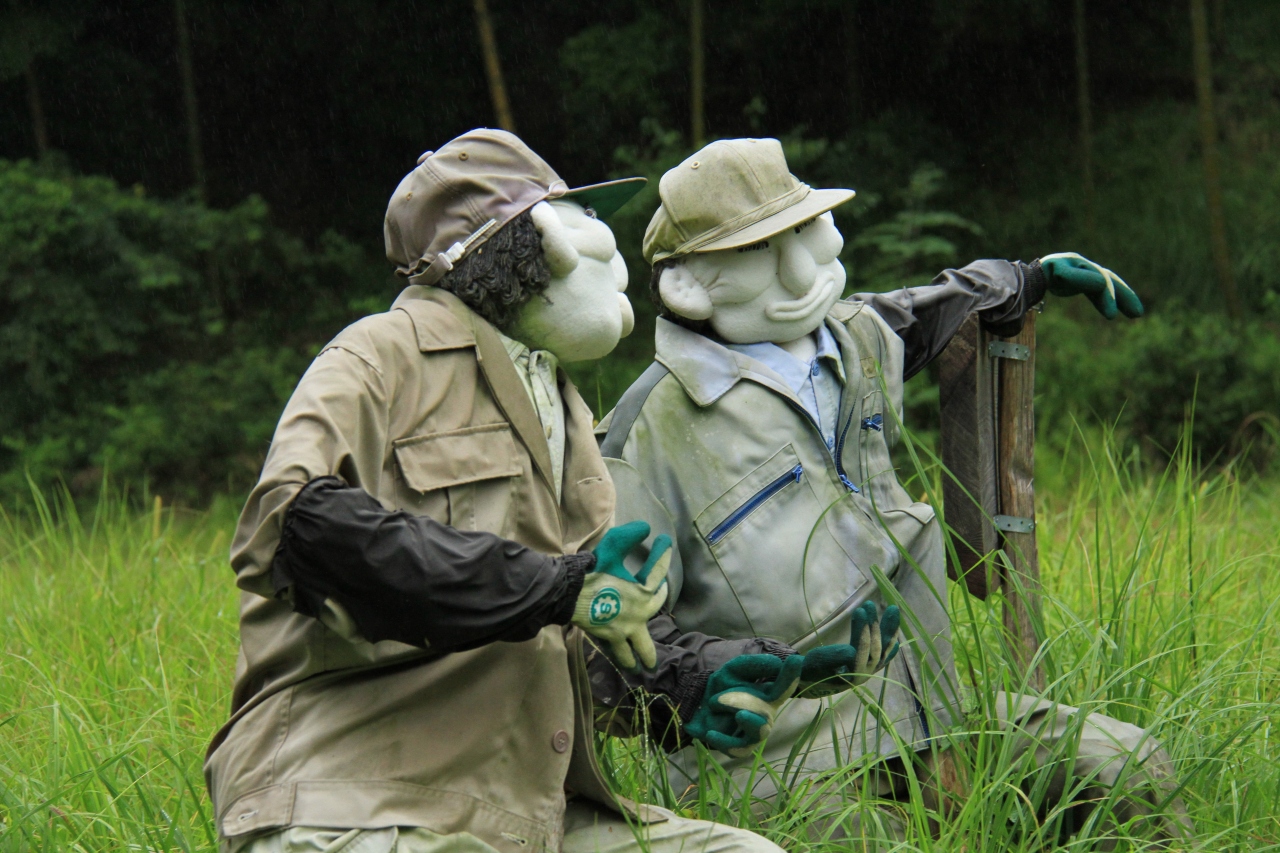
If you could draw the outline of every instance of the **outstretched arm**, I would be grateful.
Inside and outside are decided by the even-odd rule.
[[[976,312],[989,330],[998,335],[1017,334],[1027,311],[1042,300],[1048,288],[1048,280],[1039,262],[1027,263],[1002,260],[978,260],[958,270],[949,269],[942,272],[928,285],[879,294],[856,294],[851,298],[864,302],[881,316],[905,343],[904,380],[915,375],[943,350],[969,315]]]

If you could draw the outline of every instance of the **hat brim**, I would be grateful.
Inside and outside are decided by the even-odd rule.
[[[857,192],[847,189],[814,189],[795,204],[712,242],[694,249],[691,253],[703,253],[752,245],[788,229],[808,221],[854,198]]]
[[[597,216],[602,219],[609,217],[623,206],[642,190],[647,182],[647,177],[632,177],[595,184],[568,190],[561,198],[571,198],[576,202],[594,210]]]

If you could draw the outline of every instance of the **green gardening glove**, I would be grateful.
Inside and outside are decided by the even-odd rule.
[[[819,698],[832,695],[865,683],[872,674],[886,667],[900,649],[896,638],[900,625],[900,611],[896,605],[890,605],[880,617],[876,603],[867,601],[853,610],[851,622],[851,635],[849,644],[836,644],[818,647],[806,653],[797,696],[804,698]]]
[[[1049,291],[1058,296],[1086,295],[1105,319],[1113,319],[1118,311],[1131,318],[1141,317],[1145,311],[1137,294],[1115,273],[1074,252],[1052,254],[1041,258],[1040,264],[1047,277]]]
[[[767,738],[779,710],[795,691],[805,659],[804,655],[792,655],[784,659],[770,654],[736,656],[714,672],[708,680],[701,703],[684,730],[688,735],[732,757],[748,756],[755,746]]]
[[[665,603],[669,590],[665,582],[671,559],[671,538],[665,535],[656,537],[648,559],[637,576],[632,576],[623,563],[625,556],[648,537],[651,525],[641,520],[608,530],[593,552],[596,558],[595,568],[586,575],[571,621],[586,632],[608,644],[610,654],[620,666],[633,671],[637,669],[637,655],[647,670],[656,667],[656,651],[646,625]]]

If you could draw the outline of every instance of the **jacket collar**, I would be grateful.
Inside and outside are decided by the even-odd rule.
[[[788,383],[776,372],[757,360],[664,318],[657,318],[655,336],[656,360],[665,366],[677,380],[694,403],[701,407],[711,406],[741,380],[756,382],[801,405],[800,401]]]
[[[535,466],[555,494],[549,447],[534,406],[496,329],[449,292],[438,288],[412,285],[402,291],[392,308],[405,311],[412,319],[420,351],[427,352],[474,347],[478,363],[498,405],[528,450]]]

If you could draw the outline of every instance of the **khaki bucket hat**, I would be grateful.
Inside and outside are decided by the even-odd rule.
[[[414,284],[432,285],[439,281],[459,260],[523,212],[545,199],[572,198],[604,219],[617,210],[647,183],[643,177],[621,179],[571,189],[542,158],[512,133],[493,129],[476,129],[455,138],[437,150],[422,154],[415,169],[403,178],[390,199],[383,224],[387,258]]]
[[[645,259],[650,264],[675,256],[751,245],[811,219],[852,199],[856,192],[848,189],[813,189],[790,174],[780,141],[770,138],[720,140],[709,144],[663,175],[659,185],[661,204],[648,225],[642,246]]]

